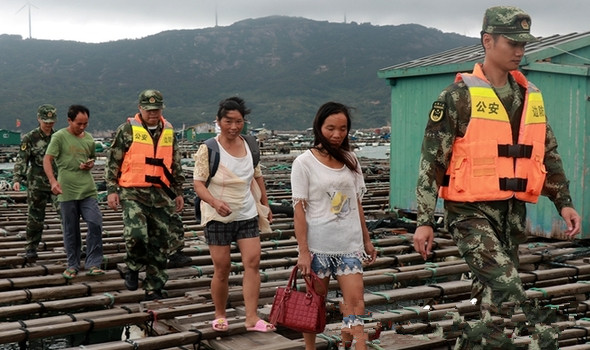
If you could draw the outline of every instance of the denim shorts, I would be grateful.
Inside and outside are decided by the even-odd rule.
[[[245,220],[229,222],[230,223],[224,223],[217,221],[209,221],[204,229],[204,234],[207,244],[212,245],[229,246],[232,242],[236,242],[241,239],[259,237],[258,217],[257,216],[253,218]]]
[[[351,256],[327,256],[314,254],[311,263],[311,268],[319,278],[324,278],[330,276],[335,279],[338,276],[359,273],[363,273],[362,263],[359,257]]]

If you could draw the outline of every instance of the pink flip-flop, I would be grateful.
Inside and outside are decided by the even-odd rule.
[[[261,319],[259,319],[253,327],[246,327],[247,331],[264,332],[272,332],[276,330],[275,326],[272,324],[265,321]]]
[[[229,325],[227,319],[223,317],[222,317],[215,319],[212,323],[212,328],[214,331],[221,332],[227,332],[229,329]]]

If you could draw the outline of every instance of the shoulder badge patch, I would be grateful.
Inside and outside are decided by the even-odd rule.
[[[21,150],[24,151],[27,149],[27,145],[26,143],[22,143],[21,146]]]
[[[435,101],[432,106],[432,108],[429,115],[430,119],[434,122],[439,122],[444,116],[444,111],[446,107],[446,106],[445,102],[439,101]]]

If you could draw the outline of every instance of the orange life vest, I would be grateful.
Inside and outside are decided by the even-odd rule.
[[[472,74],[462,73],[457,75],[456,81],[463,80],[469,89],[471,100],[471,117],[464,136],[454,141],[450,163],[446,173],[445,180],[439,190],[439,197],[453,201],[468,202],[502,200],[513,197],[526,202],[536,203],[543,187],[546,173],[544,165],[546,118],[542,96],[539,90],[518,71],[510,72],[518,84],[526,88],[526,91],[517,144],[513,144],[512,130],[508,114],[484,75],[480,65],[476,65]]]
[[[164,126],[156,147],[148,130],[143,126],[140,115],[136,114],[134,118],[128,118],[128,123],[131,123],[133,141],[130,147],[126,153],[121,168],[121,175],[118,182],[121,187],[148,187],[152,186],[161,187],[170,187],[170,182],[169,175],[173,159],[173,148],[174,132],[171,124],[163,118],[160,119]]]

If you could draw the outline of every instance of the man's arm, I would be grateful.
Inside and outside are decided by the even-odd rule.
[[[564,220],[567,227],[564,233],[570,237],[577,235],[581,230],[581,217],[574,208],[569,188],[569,181],[565,173],[561,157],[557,151],[557,140],[549,124],[547,124],[546,135],[544,165],[547,172],[545,182],[542,190],[542,194],[548,197],[554,204],[557,210]]]
[[[438,197],[438,191],[446,172],[451,156],[452,148],[458,129],[457,121],[460,115],[466,114],[466,110],[459,110],[455,103],[459,96],[465,100],[467,96],[461,96],[462,90],[457,89],[457,85],[452,85],[441,93],[437,101],[433,104],[426,127],[422,144],[416,192],[417,210],[417,229],[414,235],[414,248],[426,260],[431,251],[435,228],[434,214]]]
[[[54,159],[54,155],[46,154],[43,159],[43,168],[45,173],[49,180],[51,187],[52,192],[55,194],[61,194],[62,192],[61,187],[59,183],[55,177],[52,164]]]
[[[126,142],[125,123],[117,128],[112,144],[107,153],[107,158],[105,168],[105,180],[107,191],[107,203],[110,208],[114,210],[117,210],[120,204],[119,190],[118,181],[121,165],[123,161],[125,152],[129,148]]]
[[[20,191],[20,186],[22,182],[26,179],[26,175],[27,169],[29,163],[30,151],[29,139],[26,134],[23,138],[14,166],[13,171],[13,190]]]
[[[127,138],[131,139],[131,136],[125,138],[126,132],[125,123],[117,128],[112,144],[107,153],[105,169],[105,179],[107,191],[108,194],[117,193],[119,189],[118,182],[121,165],[123,161],[126,150],[128,149]]]
[[[184,172],[183,172],[181,160],[181,155],[177,140],[175,139],[173,142],[173,161],[171,166],[171,170],[174,180],[171,185],[175,193],[179,196],[183,196],[183,184],[185,180]]]
[[[562,159],[557,150],[558,144],[555,136],[549,124],[547,124],[546,131],[544,165],[547,172],[545,182],[542,190],[542,194],[548,197],[554,204],[558,212],[560,213],[564,207],[573,207],[572,200],[569,189],[569,181],[566,176],[563,166]]]

